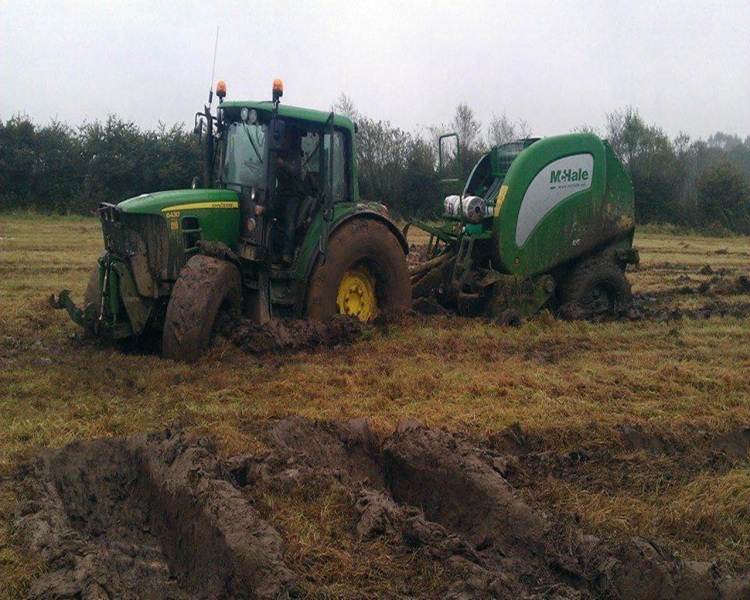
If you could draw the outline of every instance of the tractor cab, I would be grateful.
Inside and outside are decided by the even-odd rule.
[[[211,186],[235,191],[239,196],[240,217],[237,247],[233,249],[239,256],[249,261],[279,263],[289,266],[296,264],[301,244],[317,213],[322,209],[330,222],[334,203],[356,201],[357,192],[353,177],[353,124],[346,118],[329,113],[281,105],[279,101],[284,92],[280,80],[275,80],[272,102],[223,102],[223,95],[216,117],[202,120],[215,126],[215,134],[206,137],[211,147],[205,154],[211,161]]]

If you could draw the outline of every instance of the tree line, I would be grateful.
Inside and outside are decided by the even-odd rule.
[[[589,131],[607,139],[623,163],[634,185],[636,223],[672,224],[716,235],[733,233],[750,234],[750,139],[719,132],[705,140],[693,139],[683,133],[673,140],[658,126],[646,124],[636,108],[627,107],[607,115],[605,131],[583,125],[575,131]],[[360,125],[358,154],[360,169],[360,190],[363,196],[385,202],[396,214],[429,218],[438,217],[442,207],[438,197],[437,140],[441,133],[457,132],[461,141],[461,172],[466,179],[479,157],[493,146],[530,136],[531,129],[524,120],[511,120],[505,113],[492,118],[485,131],[468,104],[459,104],[450,123],[428,128],[420,133],[405,132],[393,127],[386,121],[376,121],[359,114],[345,95],[333,107],[355,119]]]
[[[0,120],[0,210],[34,210],[42,212],[89,214],[102,202],[114,203],[147,192],[188,187],[193,177],[201,172],[201,150],[183,125],[160,126],[155,130],[142,130],[134,123],[111,116],[104,123],[97,121],[74,128],[58,121],[39,127],[26,116],[15,116],[4,123]]]
[[[654,125],[646,125],[636,109],[630,107],[607,115],[607,125],[604,134],[622,160],[634,185],[636,218],[640,222],[672,223],[698,229],[710,233],[732,232],[750,235],[750,135],[743,140],[738,136],[719,132],[704,140],[692,140],[684,132],[671,141],[662,129]]]
[[[25,116],[15,116],[0,124],[0,210],[36,210],[42,212],[91,214],[102,201],[115,203],[147,191],[188,188],[193,177],[201,172],[202,153],[193,136],[182,124],[142,131],[136,124],[111,116],[103,123],[97,121],[74,128],[56,121],[40,127]],[[702,141],[682,133],[673,140],[657,125],[647,125],[635,107],[627,107],[607,115],[604,132],[582,125],[577,131],[592,131],[607,139],[624,164],[634,184],[636,222],[673,224],[715,234],[732,233],[750,234],[750,136],[744,138],[719,132]],[[467,104],[458,104],[451,122],[410,133],[360,113],[348,97],[343,94],[333,108],[358,122],[357,151],[360,193],[363,198],[387,204],[396,217],[439,218],[442,209],[437,162],[437,138],[443,133],[454,131],[460,135],[461,172],[465,179],[478,158],[492,146],[528,136],[531,129],[526,122],[509,118],[505,113],[493,117],[485,129]]]

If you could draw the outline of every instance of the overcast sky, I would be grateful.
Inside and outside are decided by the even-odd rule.
[[[0,0],[0,120],[21,113],[42,125],[54,118],[75,126],[114,114],[146,128],[191,121],[208,99],[217,27],[219,31],[215,78],[227,81],[228,99],[270,99],[272,79],[282,77],[285,87],[284,103],[328,110],[342,93],[347,94],[361,113],[409,131],[451,121],[457,103],[467,102],[485,129],[495,114],[526,121],[535,135],[561,134],[583,124],[603,128],[607,113],[630,105],[636,107],[646,122],[663,128],[672,138],[682,131],[697,139],[719,131],[750,136],[750,0],[520,2],[488,1],[307,1],[268,0],[171,2],[155,0],[121,2],[62,0],[52,2]]]

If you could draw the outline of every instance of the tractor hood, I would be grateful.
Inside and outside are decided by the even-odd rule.
[[[192,189],[159,192],[131,198],[116,205],[102,204],[98,210],[105,229],[110,221],[119,221],[136,232],[143,238],[150,238],[155,228],[167,235],[172,243],[180,245],[189,253],[195,247],[198,241],[220,242],[232,248],[236,246],[239,233],[239,221],[240,217],[239,196],[235,191],[223,189]]]
[[[129,214],[158,214],[163,216],[168,212],[188,212],[193,213],[197,211],[226,209],[231,210],[238,210],[239,195],[234,191],[222,189],[192,189],[167,191],[145,194],[128,199],[118,204],[118,209]]]

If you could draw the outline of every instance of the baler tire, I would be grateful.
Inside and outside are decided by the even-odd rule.
[[[193,363],[208,347],[219,310],[229,310],[239,317],[242,295],[240,274],[236,266],[225,260],[203,255],[198,255],[191,258],[183,268],[177,281],[174,286],[167,308],[162,340],[162,355],[166,358]]]
[[[523,314],[519,310],[510,308],[502,311],[497,319],[498,325],[506,327],[519,327],[523,325]]]
[[[342,311],[338,302],[341,285],[345,275],[365,272],[374,279],[374,311],[364,318],[357,314],[361,320],[370,320],[380,311],[395,312],[409,309],[411,305],[411,288],[405,254],[395,235],[383,223],[367,218],[355,218],[334,231],[329,240],[324,263],[318,262],[311,274],[304,313],[307,318],[320,320]]]
[[[621,269],[613,261],[603,258],[593,258],[580,263],[574,268],[563,284],[560,295],[561,303],[559,313],[565,320],[594,320],[599,318],[616,316],[629,309],[632,303],[631,286]]]

